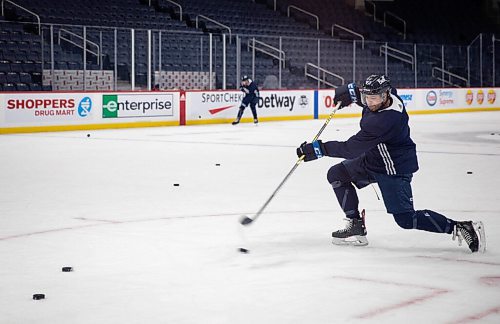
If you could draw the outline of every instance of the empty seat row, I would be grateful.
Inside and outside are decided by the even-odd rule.
[[[13,72],[3,73],[5,72],[0,72],[0,83],[31,83],[33,82],[31,74],[24,72],[17,73]]]
[[[6,73],[11,72],[28,72],[26,73],[35,72],[41,72],[42,68],[41,66],[41,62],[29,61],[22,62],[20,61],[15,61],[12,63],[9,61],[0,61],[0,72]]]
[[[41,84],[37,83],[28,83],[30,84],[24,83],[0,83],[0,91],[48,91],[52,91],[52,87],[50,86],[42,86]]]

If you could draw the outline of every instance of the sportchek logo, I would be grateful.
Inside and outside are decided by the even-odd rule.
[[[120,118],[143,117],[148,117],[173,116],[173,94],[117,94],[115,95],[103,95],[103,118]]]
[[[258,98],[257,107],[261,109],[284,109],[291,111],[298,107],[304,109],[309,106],[309,98],[305,95],[282,95],[273,93],[271,94],[265,94]],[[208,110],[211,115],[217,114],[223,111],[234,107],[238,107],[241,100],[244,96],[224,96],[224,94],[215,94],[217,95],[206,96],[202,96],[202,103],[208,102],[213,103],[217,102],[232,103],[232,104],[213,108]],[[238,104],[234,104],[237,99]]]

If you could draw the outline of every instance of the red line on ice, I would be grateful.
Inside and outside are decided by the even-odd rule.
[[[480,320],[492,314],[500,314],[500,306],[496,306],[496,307],[486,310],[480,313],[468,316],[463,318],[456,321],[450,322],[450,324],[453,323],[453,324],[466,323]]]
[[[111,223],[100,223],[98,224],[91,224],[83,225],[68,227],[59,228],[47,230],[32,232],[20,234],[4,237],[0,237],[0,240],[6,240],[24,237],[33,236],[31,235],[45,234],[55,232],[59,232],[69,230],[74,230],[78,229],[83,228],[98,226],[110,224]]]
[[[456,259],[443,257],[435,256],[415,256],[419,258],[436,259],[446,261],[459,262],[475,264],[489,265],[500,266],[500,263],[496,262],[478,261],[474,260]]]
[[[384,313],[394,310],[399,309],[418,303],[426,301],[430,299],[449,292],[448,290],[439,288],[415,284],[408,284],[396,282],[381,280],[377,280],[361,278],[354,277],[340,276],[334,276],[334,278],[368,282],[378,284],[391,285],[400,287],[424,289],[431,290],[431,292],[417,297],[406,300],[396,304],[378,308],[368,312],[356,316],[357,318],[364,319],[371,318]]]

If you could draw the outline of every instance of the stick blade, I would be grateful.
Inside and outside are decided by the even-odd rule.
[[[240,224],[245,225],[245,226],[251,224],[253,221],[253,219],[252,219],[247,216],[243,216],[240,220]]]

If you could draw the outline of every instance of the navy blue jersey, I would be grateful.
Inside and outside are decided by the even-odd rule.
[[[259,91],[257,85],[253,81],[247,86],[240,86],[240,90],[244,92],[245,93],[245,97],[243,98],[243,102],[245,103],[249,103],[258,99],[259,95]]]
[[[410,129],[408,123],[409,118],[403,103],[399,96],[391,94],[392,103],[389,107],[373,112],[369,110],[367,106],[363,107],[362,117],[360,121],[360,126],[361,130],[344,142],[334,141],[324,142],[326,150],[326,155],[348,159],[353,159],[358,157],[364,155],[367,169],[374,172],[387,174],[390,175],[415,173],[418,169],[418,164],[416,152],[416,146],[410,137]]]

